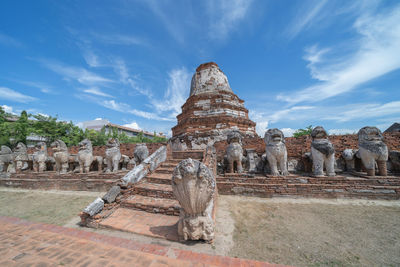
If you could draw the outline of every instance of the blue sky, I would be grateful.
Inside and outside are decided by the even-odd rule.
[[[103,1],[5,1],[0,3],[0,105],[10,112],[18,113],[22,110],[55,116],[76,123],[103,117],[114,123],[167,133],[176,123],[176,117],[189,94],[191,77],[197,65],[210,61],[216,62],[228,77],[232,89],[246,103],[251,119],[257,122],[257,131],[261,134],[268,128],[281,128],[288,136],[296,129],[318,124],[337,134],[356,131],[366,125],[375,125],[383,130],[400,119],[400,3],[396,1],[272,1],[215,0],[193,1],[133,1],[125,0]]]

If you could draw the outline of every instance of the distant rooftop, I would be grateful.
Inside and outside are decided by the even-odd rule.
[[[142,132],[145,137],[152,137],[156,136],[161,137],[166,137],[162,133],[156,134],[146,131],[132,128],[116,124],[110,122],[106,119],[97,119],[95,120],[82,122],[82,128],[85,129],[92,129],[98,131],[99,131],[104,127],[106,127],[106,131],[111,128],[115,128],[121,130],[130,136],[137,136],[140,132],[141,134]]]
[[[384,133],[395,132],[400,132],[400,123],[393,123],[389,128],[384,131]]]

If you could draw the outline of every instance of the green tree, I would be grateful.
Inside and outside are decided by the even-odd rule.
[[[306,135],[310,135],[312,131],[312,125],[310,125],[304,129],[300,129],[296,130],[293,134],[293,137],[297,138],[298,137]]]
[[[9,122],[7,122],[7,117],[9,117],[12,115],[7,113],[6,113],[2,107],[0,105],[0,145],[2,145],[11,146],[10,139],[12,136],[12,130],[11,123]]]

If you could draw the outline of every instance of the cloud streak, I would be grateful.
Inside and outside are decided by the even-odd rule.
[[[169,116],[173,119],[181,112],[181,107],[185,102],[188,96],[189,91],[190,79],[190,73],[183,67],[178,69],[174,69],[168,73],[169,79],[167,89],[163,99],[161,100],[152,100],[152,104],[159,113],[164,112],[171,112]]]
[[[210,23],[209,36],[213,39],[218,39],[222,40],[227,38],[230,32],[237,28],[239,22],[243,20],[249,12],[250,7],[253,1],[249,0],[225,0],[217,1],[209,0],[207,3],[207,7],[208,13],[210,17]]]
[[[291,39],[295,38],[299,33],[311,25],[318,16],[320,12],[328,2],[327,0],[319,0],[315,1],[309,1],[307,5],[298,13],[293,21],[287,29],[286,28],[285,34]]]
[[[19,102],[24,103],[31,102],[37,100],[37,98],[22,94],[23,93],[18,92],[6,87],[0,87],[0,99],[3,99],[15,102]]]
[[[311,86],[293,94],[281,94],[277,96],[277,99],[293,104],[304,102],[315,102],[324,100],[350,91],[367,82],[382,76],[400,68],[400,5],[397,6],[385,12],[378,14],[362,14],[356,21],[353,26],[360,38],[354,43],[358,45],[355,54],[344,55],[338,64],[336,52],[330,60],[321,60],[322,56],[326,56],[332,50],[324,49],[317,49],[315,46],[308,50],[305,59],[309,61],[308,67],[311,69],[311,74],[314,79],[318,79],[320,83]]]
[[[24,46],[19,41],[12,37],[4,34],[0,33],[0,44],[8,46],[20,47]]]
[[[114,83],[114,81],[110,79],[101,76],[84,68],[80,67],[68,66],[57,62],[46,60],[39,60],[43,65],[50,70],[62,76],[67,80],[73,80],[78,82],[84,85],[90,86],[97,85]]]
[[[161,117],[158,115],[154,113],[144,111],[131,108],[132,107],[128,104],[120,102],[117,102],[113,100],[105,100],[99,103],[99,104],[109,109],[120,112],[125,113],[131,114],[148,119],[151,119],[163,121],[171,121],[171,119],[169,118]]]
[[[93,87],[86,89],[83,90],[84,93],[92,94],[97,96],[113,98],[113,96],[106,93],[102,91],[99,88]]]

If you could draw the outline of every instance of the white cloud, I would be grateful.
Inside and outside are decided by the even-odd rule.
[[[130,122],[132,123],[124,124],[123,126],[139,130],[142,130],[136,122]]]
[[[147,43],[144,39],[136,37],[136,36],[117,34],[104,34],[92,33],[93,36],[100,41],[107,44],[118,45],[144,45]]]
[[[36,100],[36,98],[20,93],[9,88],[4,87],[0,87],[0,99],[5,99],[10,101],[26,103],[26,102],[30,102]]]
[[[264,120],[266,121],[257,121],[256,124],[256,130],[257,134],[261,136],[262,137],[264,136],[265,132],[267,129],[269,124],[268,120]]]
[[[23,45],[21,43],[14,38],[4,34],[0,33],[0,44],[1,44],[9,46],[20,47]]]
[[[207,3],[207,8],[209,15],[211,19],[210,25],[209,36],[214,39],[226,39],[230,32],[237,28],[239,22],[243,20],[246,16],[253,1],[247,0],[223,0],[219,1],[209,0]]]
[[[329,60],[322,61],[321,56],[330,54],[327,49],[316,49],[316,47],[307,51],[306,59],[310,62],[309,66],[313,78],[317,79],[321,82],[299,91],[298,93],[282,94],[278,95],[278,99],[294,104],[306,101],[309,102],[316,102],[348,92],[360,85],[400,68],[400,4],[388,11],[378,14],[365,13],[358,18],[354,24],[354,28],[359,35],[361,37],[352,44],[357,46],[356,53],[344,55],[338,59],[337,53],[341,51],[330,49],[333,57]]]
[[[176,19],[176,16],[171,15],[171,14],[166,12],[167,8],[171,6],[170,2],[150,0],[144,2],[149,6],[149,7],[154,14],[162,21],[162,24],[172,36],[178,43],[184,43],[184,32],[182,28],[183,21],[180,19]],[[165,3],[165,5],[162,4]]]
[[[102,66],[99,59],[97,55],[95,54],[90,50],[87,49],[83,52],[83,56],[87,64],[91,67],[98,67]]]
[[[349,105],[341,109],[342,111],[336,113],[336,114],[323,117],[323,119],[328,120],[334,120],[340,122],[344,122],[362,119],[377,118],[389,115],[400,114],[400,101],[394,101],[383,104],[369,103]]]
[[[326,5],[328,1],[326,0],[315,0],[311,1],[308,1],[308,4],[305,4],[305,2],[302,2],[303,6],[304,6],[296,16],[285,32],[286,35],[291,39],[295,37],[303,30],[311,25],[318,16],[322,8]]]
[[[296,130],[297,129],[287,128],[281,128],[280,130],[282,131],[285,137],[292,137],[293,135]]]
[[[135,79],[129,73],[129,71],[125,63],[122,59],[115,59],[112,66],[117,74],[119,75],[119,79],[121,83],[128,85],[133,89],[141,94],[146,96],[150,98],[152,97],[152,92],[141,87]]]
[[[161,117],[154,113],[134,109],[133,110],[129,104],[117,102],[113,100],[105,100],[99,103],[99,104],[107,108],[120,112],[132,114],[141,117],[148,119],[151,119],[165,121],[171,121],[171,119],[169,118]]]
[[[1,106],[6,113],[11,113],[9,114],[17,115],[17,113],[13,111],[13,107],[7,105],[3,105]]]
[[[187,69],[183,67],[179,69],[174,69],[168,73],[169,77],[168,85],[167,90],[162,100],[153,100],[152,103],[158,112],[164,112],[169,111],[171,112],[170,117],[175,119],[175,118],[181,111],[181,107],[185,102],[188,96],[190,83],[190,78],[191,80],[190,73],[186,70]]]
[[[16,82],[32,87],[38,88],[43,93],[52,93],[52,87],[47,84],[41,82],[23,81],[17,80]]]
[[[328,134],[331,135],[339,135],[354,134],[358,132],[358,130],[354,129],[330,129],[329,131],[328,129]]]
[[[84,85],[90,86],[97,85],[113,83],[114,81],[110,79],[101,76],[95,73],[89,71],[84,68],[80,67],[76,67],[64,65],[56,62],[45,60],[41,60],[42,64],[46,67],[52,71],[61,75],[68,80],[73,80],[78,82]]]
[[[110,95],[106,93],[105,93],[98,88],[94,87],[90,87],[92,88],[84,89],[83,92],[95,95],[104,97],[108,97],[112,98],[114,97]]]

